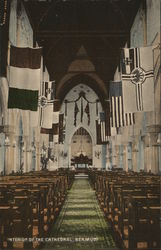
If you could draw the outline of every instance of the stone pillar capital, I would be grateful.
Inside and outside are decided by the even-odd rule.
[[[139,150],[139,141],[134,141],[132,144],[132,151],[134,152],[138,152]]]
[[[161,142],[158,142],[159,137],[159,133],[158,132],[154,133],[156,132],[150,132],[152,133],[148,133],[147,135],[141,137],[141,138],[145,145],[145,147],[157,146],[161,146]]]
[[[161,125],[159,124],[153,124],[155,125],[150,125],[146,127],[147,129],[147,133],[151,133],[149,134],[154,133],[158,133],[156,134],[161,133]]]

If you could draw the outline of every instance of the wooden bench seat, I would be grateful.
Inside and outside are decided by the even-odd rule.
[[[160,234],[159,222],[159,218],[161,210],[160,205],[160,176],[152,174],[142,173],[141,174],[132,172],[127,173],[123,171],[113,171],[115,172],[89,170],[89,176],[92,187],[95,189],[97,198],[102,209],[115,234],[115,237],[117,241],[119,246],[123,249],[129,249],[127,250],[136,249],[144,249],[148,250],[161,248],[159,236]]]
[[[14,237],[22,237],[26,238],[39,237],[44,237],[48,236],[51,227],[56,218],[59,213],[65,199],[67,191],[72,184],[74,177],[73,173],[70,174],[69,171],[60,171],[62,172],[56,171],[58,172],[44,173],[41,172],[37,174],[33,173],[17,176],[18,175],[0,177],[0,216],[0,226],[0,249],[35,248],[40,246],[40,243],[26,242],[28,241],[20,242],[13,242],[6,239]]]

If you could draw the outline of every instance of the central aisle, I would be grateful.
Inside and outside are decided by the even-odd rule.
[[[115,250],[117,249],[113,240],[110,229],[107,224],[105,220],[102,212],[99,207],[98,203],[96,199],[95,193],[90,186],[88,179],[84,177],[75,179],[72,187],[68,194],[66,201],[60,214],[57,220],[52,229],[51,233],[50,238],[53,242],[47,242],[43,249],[50,250],[48,249],[61,250],[108,250],[112,249]]]

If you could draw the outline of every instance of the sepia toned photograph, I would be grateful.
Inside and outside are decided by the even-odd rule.
[[[161,109],[160,54],[161,0],[0,0],[0,250],[132,250],[161,250]]]

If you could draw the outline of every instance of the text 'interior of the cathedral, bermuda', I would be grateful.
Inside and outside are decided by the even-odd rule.
[[[161,243],[161,111],[160,54],[161,0],[0,0],[0,250],[38,249],[43,250],[161,250]]]

